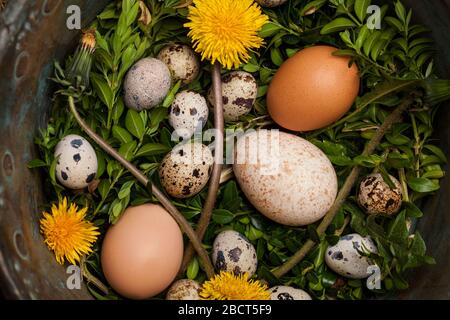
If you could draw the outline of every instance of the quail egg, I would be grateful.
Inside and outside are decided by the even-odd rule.
[[[402,204],[402,191],[400,182],[394,176],[389,176],[395,187],[393,190],[384,180],[381,174],[377,173],[367,176],[360,183],[358,195],[358,201],[361,207],[365,209],[368,214],[381,214],[392,215],[398,212]]]
[[[133,65],[128,72],[124,81],[124,99],[126,106],[137,111],[153,108],[162,102],[168,93],[171,87],[171,75],[167,66],[160,60],[153,58],[143,58]]]
[[[232,230],[226,230],[217,235],[213,244],[213,249],[212,260],[217,272],[223,271],[228,272],[232,272],[237,275],[247,273],[250,278],[256,271],[257,267],[257,257],[255,247],[241,234]]]
[[[188,139],[196,132],[200,132],[207,122],[209,111],[206,99],[201,95],[192,91],[182,91],[176,95],[169,112],[169,123],[176,131],[179,136]]]
[[[368,253],[377,253],[377,249],[370,237],[363,237],[360,235],[355,233],[342,236],[336,245],[328,247],[325,256],[325,261],[329,268],[344,277],[354,279],[363,279],[368,277],[371,273],[370,267],[374,264],[364,255],[359,252]]]
[[[58,143],[55,149],[54,155],[57,159],[56,170],[56,176],[59,182],[64,186],[71,189],[81,189],[87,187],[95,178],[98,166],[96,153],[90,143],[82,137],[78,135],[67,135]]]
[[[166,296],[166,300],[200,300],[199,292],[201,291],[201,287],[197,281],[186,279],[175,281],[172,285],[168,291]]]
[[[258,88],[255,78],[249,73],[242,71],[234,71],[227,74],[222,77],[222,86],[224,118],[225,121],[230,122],[237,121],[242,116],[248,114],[251,110],[256,100]],[[212,88],[211,88],[208,94],[208,99],[211,104],[214,105],[214,94]]]
[[[308,293],[303,290],[287,286],[277,286],[273,287],[269,290],[271,295],[271,300],[312,300],[311,296]]]
[[[193,196],[201,191],[206,185],[209,179],[214,160],[210,149],[206,146],[198,142],[179,145],[166,155],[161,164],[159,170],[159,176],[162,185],[168,194],[176,198],[187,198]]]
[[[288,0],[256,0],[261,6],[266,7],[276,7],[281,5],[285,3]]]
[[[182,80],[183,84],[188,84],[195,80],[199,74],[200,70],[200,62],[198,58],[194,52],[190,47],[186,45],[176,44],[170,44],[163,48],[159,53],[157,57],[167,65],[172,74],[174,81]]]

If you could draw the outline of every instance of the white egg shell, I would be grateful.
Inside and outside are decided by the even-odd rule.
[[[153,58],[143,58],[133,65],[126,75],[124,82],[124,101],[127,107],[139,111],[152,108],[161,103],[169,92],[171,85],[171,75],[167,66],[160,60]]]
[[[198,142],[177,145],[173,150],[166,155],[161,164],[159,170],[159,176],[162,185],[168,194],[176,198],[187,198],[193,196],[201,191],[206,185],[209,179],[214,160],[210,149],[206,146]]]
[[[234,274],[240,274],[247,273],[251,277],[256,272],[257,266],[257,258],[256,251],[253,245],[248,241],[244,235],[232,230],[227,230],[218,234],[213,244],[213,250],[212,257],[213,263],[217,272],[223,271],[228,272],[234,272]]]
[[[237,140],[233,169],[238,182],[249,201],[265,216],[281,224],[292,226],[301,226],[313,223],[322,218],[331,207],[336,197],[338,185],[335,171],[329,159],[321,150],[306,140],[294,135],[274,130],[258,130],[246,134]]]
[[[170,108],[169,117],[169,123],[176,131],[179,136],[188,139],[196,132],[200,133],[207,122],[209,111],[206,99],[198,93],[186,90],[177,94]]]
[[[170,44],[163,48],[158,54],[157,58],[164,62],[168,67],[172,74],[174,81],[182,80],[183,84],[188,84],[195,80],[199,74],[200,70],[200,63],[199,59],[192,49],[188,45],[174,44]]]
[[[285,3],[288,0],[256,0],[261,6],[268,7],[276,7],[281,5]]]
[[[225,121],[230,122],[237,121],[240,117],[249,113],[252,109],[257,97],[258,87],[255,78],[249,73],[242,71],[234,71],[227,74],[222,77],[222,87],[224,118]],[[208,94],[208,99],[212,106],[214,104],[214,95],[211,88]]]
[[[166,300],[200,300],[199,294],[201,290],[201,287],[198,282],[188,279],[184,279],[174,282],[168,291],[166,296]]]
[[[311,296],[306,292],[303,290],[287,286],[277,286],[270,288],[269,292],[271,296],[271,300],[312,300]]]
[[[377,253],[377,249],[370,237],[363,237],[359,234],[353,233],[341,237],[336,245],[328,247],[325,256],[325,261],[329,268],[343,277],[354,279],[363,279],[368,277],[372,273],[369,267],[373,265],[367,257],[357,251]]]
[[[95,151],[89,142],[84,138],[78,135],[67,135],[56,146],[54,154],[55,158],[58,158],[56,166],[56,176],[59,182],[64,186],[71,189],[81,189],[86,187],[94,180],[98,166],[97,157]]]

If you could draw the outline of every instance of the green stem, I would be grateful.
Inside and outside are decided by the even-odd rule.
[[[387,117],[381,127],[377,131],[375,135],[368,143],[364,149],[362,156],[368,156],[373,154],[385,135],[392,126],[400,121],[403,113],[410,108],[416,99],[417,93],[413,92]],[[362,168],[359,166],[355,166],[350,173],[338,194],[334,203],[317,228],[317,233],[320,237],[324,234],[338,212],[348,197],[361,172]],[[278,278],[282,277],[287,273],[301,261],[305,258],[308,253],[313,249],[316,243],[310,239],[289,259],[272,273]]]

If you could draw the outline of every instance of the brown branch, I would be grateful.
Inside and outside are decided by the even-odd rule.
[[[200,217],[197,226],[196,232],[199,240],[202,241],[207,228],[209,224],[216,201],[220,184],[223,164],[224,128],[223,106],[222,91],[221,68],[220,64],[217,61],[214,65],[212,73],[212,78],[214,94],[214,126],[215,130],[214,151],[214,163],[210,180],[207,197]],[[194,254],[194,248],[190,243],[185,251],[181,269],[180,270],[179,276],[182,276],[186,269]]]
[[[152,194],[154,194],[159,201],[175,220],[178,224],[183,232],[186,234],[199,256],[208,277],[212,277],[214,274],[214,269],[208,254],[203,247],[201,242],[187,220],[185,218],[164,194],[155,186],[151,182],[144,174],[131,163],[124,158],[113,148],[92,130],[81,117],[77,111],[73,97],[69,96],[68,98],[70,111],[74,116],[80,126],[89,136],[95,142],[106,152],[114,158],[120,163],[142,184],[151,190]]]
[[[413,92],[386,118],[384,122],[377,131],[375,135],[366,146],[362,154],[364,156],[368,156],[374,153],[381,142],[385,134],[391,129],[392,125],[401,121],[401,115],[412,106],[418,94],[417,92]],[[320,237],[323,235],[331,223],[341,207],[348,197],[361,172],[361,166],[355,166],[352,170],[338,194],[334,203],[317,228],[317,233]],[[278,268],[274,270],[273,274],[278,278],[283,276],[304,259],[307,254],[313,249],[316,243],[313,240],[309,239],[291,258]]]

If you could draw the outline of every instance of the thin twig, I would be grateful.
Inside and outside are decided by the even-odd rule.
[[[198,238],[201,242],[209,224],[216,201],[219,189],[223,164],[224,130],[223,104],[222,93],[221,66],[217,61],[213,67],[212,78],[214,94],[214,126],[215,130],[214,151],[214,163],[210,180],[207,197],[197,225],[196,232]],[[180,270],[180,275],[182,275],[186,269],[194,254],[194,249],[190,243],[185,251],[182,266]]]
[[[166,196],[155,186],[151,182],[144,174],[131,163],[124,158],[113,148],[90,128],[81,117],[77,111],[73,97],[69,96],[68,98],[70,111],[74,116],[80,126],[89,136],[95,142],[106,152],[114,158],[120,163],[142,184],[148,188],[152,193],[157,198],[164,208],[168,211],[178,224],[183,232],[186,234],[199,256],[208,277],[212,277],[214,274],[214,269],[208,254],[202,245],[195,232],[185,218],[176,208]]]
[[[413,92],[389,115],[373,137],[366,146],[362,154],[364,156],[368,156],[375,152],[376,149],[385,135],[395,123],[398,123],[401,119],[402,114],[412,106],[418,94],[417,92]],[[317,228],[317,235],[322,236],[332,222],[335,216],[350,194],[352,189],[360,174],[362,168],[359,166],[355,166],[352,170],[338,194],[334,203]],[[282,277],[292,269],[296,265],[305,258],[305,257],[314,247],[316,243],[313,240],[309,239],[292,257],[274,271],[273,274],[278,278]]]

